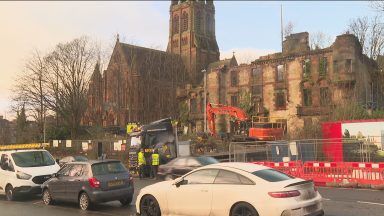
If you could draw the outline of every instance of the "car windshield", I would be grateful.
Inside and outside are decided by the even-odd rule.
[[[122,173],[127,171],[125,167],[119,162],[104,162],[102,163],[97,163],[92,165],[92,169],[93,175],[104,175],[109,174]]]
[[[195,158],[203,165],[206,166],[204,165],[216,164],[214,163],[219,163],[219,161],[218,161],[214,158],[210,157],[206,157],[203,156]]]
[[[55,162],[52,156],[46,151],[28,151],[26,152],[20,152],[12,153],[12,156],[14,161],[17,166],[22,167],[33,167],[50,166],[55,164]]]
[[[277,170],[271,169],[263,169],[265,170],[261,170],[253,172],[252,174],[269,182],[277,182],[287,180],[295,178],[293,177],[288,175]]]

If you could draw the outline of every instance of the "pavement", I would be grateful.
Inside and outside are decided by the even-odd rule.
[[[79,209],[77,204],[67,203],[58,203],[52,206],[45,206],[42,202],[39,196],[26,197],[14,202],[6,202],[4,196],[0,194],[0,216],[11,216],[63,216],[131,216],[135,215],[135,208],[134,204],[136,199],[137,194],[141,188],[154,183],[158,181],[148,179],[140,180],[135,178],[135,191],[134,199],[131,205],[126,207],[121,207],[120,202],[110,202],[103,204],[96,205],[92,211],[82,211]],[[324,199],[324,208],[326,216],[359,216],[363,215],[376,216],[382,216],[384,208],[384,191],[379,191],[364,189],[321,188],[320,188],[318,189]]]

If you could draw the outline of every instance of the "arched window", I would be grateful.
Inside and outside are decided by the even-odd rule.
[[[200,33],[201,31],[202,33],[202,18],[201,13],[199,10],[196,14],[196,23],[195,28],[196,26],[196,31]]]
[[[205,24],[206,29],[206,33],[209,34],[211,33],[211,16],[207,14],[206,17],[206,26]]]
[[[182,32],[187,31],[188,29],[188,13],[184,12],[183,11],[181,19],[182,27]]]
[[[175,15],[173,19],[173,33],[175,34],[179,33],[179,29],[180,23],[179,16],[177,15]]]

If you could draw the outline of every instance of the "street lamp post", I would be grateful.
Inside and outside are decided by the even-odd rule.
[[[207,131],[207,117],[206,113],[207,99],[207,93],[206,89],[207,85],[207,74],[205,69],[204,69],[200,72],[204,73],[204,133],[208,132]]]

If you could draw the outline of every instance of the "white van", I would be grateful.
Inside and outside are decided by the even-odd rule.
[[[12,150],[0,151],[0,193],[6,194],[6,199],[10,201],[15,199],[16,196],[24,193],[35,194],[41,193],[41,189],[40,185],[50,178],[55,173],[59,170],[59,166],[49,152],[43,149],[31,149],[27,150]]]

